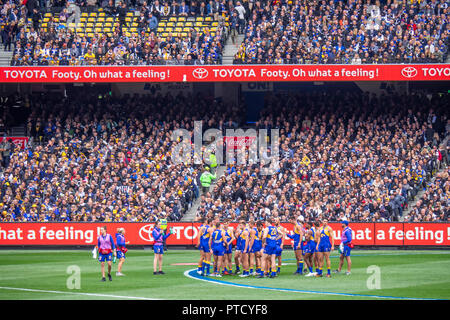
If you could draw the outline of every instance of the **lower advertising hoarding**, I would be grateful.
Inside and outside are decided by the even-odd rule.
[[[152,231],[155,223],[125,223],[0,223],[0,245],[6,246],[53,245],[96,245],[101,227],[106,226],[110,234],[115,235],[117,228],[122,227],[126,230],[126,239],[132,245],[153,245]],[[349,223],[353,233],[353,241],[354,245],[378,246],[405,246],[409,245],[440,246],[450,246],[450,223]],[[196,245],[200,223],[169,223],[167,227],[172,228],[173,233],[167,240],[167,245]],[[340,223],[330,223],[335,239],[335,245],[339,245],[342,229]],[[293,225],[289,223],[282,224],[290,233],[293,229]],[[285,236],[284,244],[289,246],[292,244],[292,240]],[[231,224],[234,228],[237,224]]]

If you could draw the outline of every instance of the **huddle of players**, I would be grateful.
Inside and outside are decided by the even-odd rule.
[[[244,219],[240,220],[236,229],[230,226],[230,221],[226,220],[222,223],[218,219],[203,218],[196,245],[200,251],[200,259],[198,265],[197,273],[204,276],[213,276],[232,275],[232,243],[236,239],[235,255],[234,259],[236,267],[234,274],[240,274],[242,265],[242,273],[239,277],[246,277],[254,275],[258,278],[268,277],[273,278],[281,272],[281,256],[283,249],[285,235],[294,241],[294,250],[297,262],[297,269],[294,274],[303,275],[303,266],[305,262],[309,272],[306,276],[314,276],[321,277],[325,259],[328,267],[327,277],[331,277],[330,251],[334,250],[334,241],[332,229],[328,225],[328,220],[318,221],[311,223],[303,223],[302,217],[294,221],[294,231],[292,235],[282,226],[278,218],[269,218],[264,222],[251,220],[247,223]],[[211,272],[212,256],[214,258],[212,274]],[[312,272],[315,265],[316,271]]]

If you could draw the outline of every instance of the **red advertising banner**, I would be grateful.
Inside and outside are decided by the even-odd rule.
[[[232,149],[241,149],[242,147],[249,148],[256,139],[256,136],[235,137],[229,137],[225,136],[224,139],[224,143],[226,147],[227,150]]]
[[[17,146],[19,146],[22,150],[27,146],[29,139],[28,137],[6,137],[6,139],[11,139],[13,143]],[[0,143],[2,143],[5,138],[4,137],[0,137]]]
[[[154,241],[152,234],[155,223],[2,223],[0,226],[0,245],[96,245],[98,236],[101,234],[101,227],[106,226],[110,234],[114,236],[117,232],[117,228],[122,227],[126,230],[125,238],[133,245],[152,245]],[[174,229],[174,234],[167,239],[167,245],[191,245],[196,238],[198,233],[198,226],[191,223],[170,223],[170,227]]]
[[[193,66],[80,66],[70,67],[66,66],[0,67],[0,83],[20,83],[70,83],[123,82],[245,82],[314,81],[425,81],[450,80],[450,64],[428,64],[392,65],[243,65],[223,66],[215,65]]]
[[[153,245],[152,231],[155,223],[0,223],[0,246],[15,245],[95,245],[100,234],[100,228],[106,225],[110,234],[115,235],[117,228],[122,227],[126,230],[126,239],[132,245]],[[450,223],[351,223],[350,226],[353,232],[353,243],[358,246],[368,245],[373,246],[381,245],[398,246],[411,245],[450,246]],[[169,223],[169,228],[173,228],[173,233],[167,240],[167,245],[196,245],[200,223]],[[330,223],[335,239],[335,246],[339,245],[342,231],[341,223]],[[294,225],[288,223],[281,224],[291,233]],[[284,244],[289,246],[293,243],[286,235]],[[236,223],[231,225],[235,227]]]

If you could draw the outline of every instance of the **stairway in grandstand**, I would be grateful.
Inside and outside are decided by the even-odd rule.
[[[231,37],[232,36],[228,36],[228,38],[224,47],[223,53],[222,64],[225,65],[231,65],[233,64],[234,56],[238,50],[238,49],[240,45],[244,39],[244,35],[242,34],[243,35],[238,35],[236,38],[235,44],[233,44]]]
[[[9,66],[11,62],[13,54],[13,51],[6,51],[5,52],[4,47],[1,43],[0,48],[0,66]],[[13,48],[13,44],[11,47]]]
[[[194,201],[194,202],[191,207],[182,218],[181,221],[184,222],[189,222],[194,221],[194,220],[196,216],[197,210],[200,205],[200,197]],[[223,166],[218,166],[216,174],[217,179],[216,180],[223,176],[225,171],[226,166],[221,165]],[[215,183],[213,183],[210,188],[210,190],[213,190]]]
[[[22,137],[26,136],[26,130],[24,125],[20,126],[16,126],[11,128],[11,130],[10,135],[14,137]]]
[[[402,215],[399,220],[403,222],[404,221],[404,217],[410,213],[413,209],[414,208],[417,201],[424,195],[425,191],[426,190],[420,190],[417,194],[412,200],[408,201],[408,206],[406,210],[404,210]],[[444,164],[441,164],[441,166],[437,172],[435,172],[435,173],[428,183],[433,183],[435,180],[437,175],[445,170],[448,167]],[[450,140],[450,136],[446,136],[448,137],[442,142],[441,147],[447,145],[447,142],[449,138]]]

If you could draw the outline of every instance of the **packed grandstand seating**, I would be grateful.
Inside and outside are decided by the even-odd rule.
[[[149,3],[136,4],[131,8],[121,1],[116,7],[113,2],[103,3],[98,7],[83,6],[77,2],[67,2],[65,7],[38,8],[32,11],[23,6],[6,3],[2,6],[2,39],[5,49],[15,51],[10,65],[113,65],[214,64],[221,63],[221,55],[227,33],[227,21],[228,9],[224,7],[220,15],[215,11],[206,12],[204,4],[195,8],[195,1],[191,1],[191,6],[187,7],[184,2],[177,3],[176,8],[169,7],[166,1],[160,3],[156,0]],[[184,7],[189,10],[184,14]]]
[[[237,113],[229,106],[217,101],[213,103],[204,97],[178,96],[171,98],[157,95],[150,97],[113,98],[109,95],[97,97],[89,95],[67,99],[52,99],[49,95],[24,97],[23,101],[31,101],[29,117],[26,121],[28,135],[35,141],[23,150],[19,147],[3,154],[0,178],[1,200],[0,209],[1,221],[154,221],[162,215],[173,221],[178,221],[198,195],[197,176],[201,173],[198,165],[182,164],[175,166],[170,156],[174,146],[171,140],[171,132],[180,126],[191,129],[195,118],[205,119],[212,127]]]
[[[438,146],[450,129],[450,121],[446,120],[445,111],[448,106],[448,95],[442,98],[434,97],[431,101],[424,95],[401,96],[389,95],[378,98],[359,94],[301,94],[294,96],[276,95],[269,100],[260,120],[256,124],[257,128],[280,128],[280,169],[277,175],[260,175],[260,165],[229,165],[211,192],[201,196],[201,204],[197,213],[197,218],[219,215],[225,218],[237,219],[252,216],[256,219],[263,219],[268,215],[279,216],[284,222],[301,215],[307,221],[325,217],[332,221],[344,219],[361,222],[384,221],[398,221],[407,205],[421,190],[427,190],[428,183],[442,161],[448,162],[448,156],[442,156],[447,150]],[[439,205],[428,198],[425,215],[412,214],[408,218],[427,217],[427,221],[447,221],[450,207],[448,196],[450,179],[446,174],[433,183],[444,187],[439,193]],[[425,196],[434,195],[436,187],[432,185]]]
[[[448,199],[450,192],[450,170],[447,166],[447,170],[437,174],[434,180],[427,184],[424,195],[420,197],[420,198],[409,213],[404,218],[404,222],[441,221],[448,221],[449,209]]]
[[[192,130],[194,120],[202,120],[205,128],[224,128],[229,120],[237,126],[245,125],[245,105],[230,105],[202,96],[163,96],[152,93],[144,97],[80,96],[56,100],[44,95],[18,97],[30,108],[25,124],[32,143],[23,149],[13,146],[4,140],[1,145],[0,202],[0,221],[154,221],[162,215],[173,221],[179,221],[197,198],[201,198],[196,218],[219,216],[236,220],[242,217],[260,219],[271,215],[287,221],[300,215],[309,220],[324,216],[332,221],[347,219],[351,221],[448,221],[450,209],[448,136],[450,131],[448,115],[449,95],[405,94],[391,93],[377,97],[364,93],[331,92],[269,95],[255,129],[280,129],[280,164],[276,175],[262,175],[258,164],[242,165],[230,164],[208,193],[201,193],[199,178],[204,166],[193,164],[175,165],[171,157],[175,143],[170,140],[171,131],[178,128]],[[244,35],[243,43],[236,43],[235,64],[350,64],[441,63],[447,61],[449,40],[448,0],[399,1],[361,0],[243,0],[136,0],[124,1],[104,0],[0,1],[0,21],[3,50],[13,51],[12,66],[43,65],[162,65],[221,64],[224,46],[229,36]],[[11,117],[9,106],[2,106],[0,131],[7,131]]]
[[[28,0],[25,5],[21,0],[0,2],[2,41],[5,49],[14,51],[11,65],[150,65],[173,64],[221,64],[223,49],[228,36],[243,33],[245,37],[235,56],[234,64],[336,64],[441,63],[447,60],[449,40],[448,0],[378,1],[349,0],[345,1],[323,0],[270,0],[248,1],[205,0],[201,1],[161,0],[115,2],[89,0],[49,1]]]
[[[278,173],[271,175],[261,176],[258,163],[244,165],[230,164],[207,193],[201,193],[199,177],[203,170],[203,165],[191,163],[175,164],[172,157],[176,142],[171,141],[171,132],[177,128],[193,129],[194,120],[203,120],[203,129],[245,125],[245,106],[229,104],[200,95],[162,95],[158,93],[120,98],[109,95],[85,95],[66,98],[38,95],[21,97],[21,103],[28,106],[25,122],[27,133],[34,141],[23,149],[18,147],[5,153],[5,145],[1,145],[2,165],[0,175],[0,221],[153,221],[163,215],[171,221],[179,221],[194,201],[200,197],[197,218],[219,216],[236,220],[240,217],[262,219],[269,215],[277,216],[286,221],[301,215],[306,219],[327,218],[331,221],[345,219],[362,222],[381,221],[398,221],[410,200],[416,201],[415,208],[404,218],[408,221],[447,221],[450,209],[449,194],[450,181],[447,167],[450,162],[447,145],[442,144],[450,132],[450,120],[448,116],[449,95],[433,96],[419,93],[407,95],[393,93],[379,96],[352,92],[309,93],[277,94],[268,97],[255,129],[280,129],[280,158]],[[12,104],[2,107],[3,128],[7,128]]]
[[[450,27],[448,23],[448,0],[436,1],[373,1],[351,0],[346,1],[302,0],[294,1],[257,1],[253,7],[245,31],[245,39],[235,57],[235,63],[255,64],[378,64],[401,63],[438,63],[445,62],[448,54],[449,33]]]

